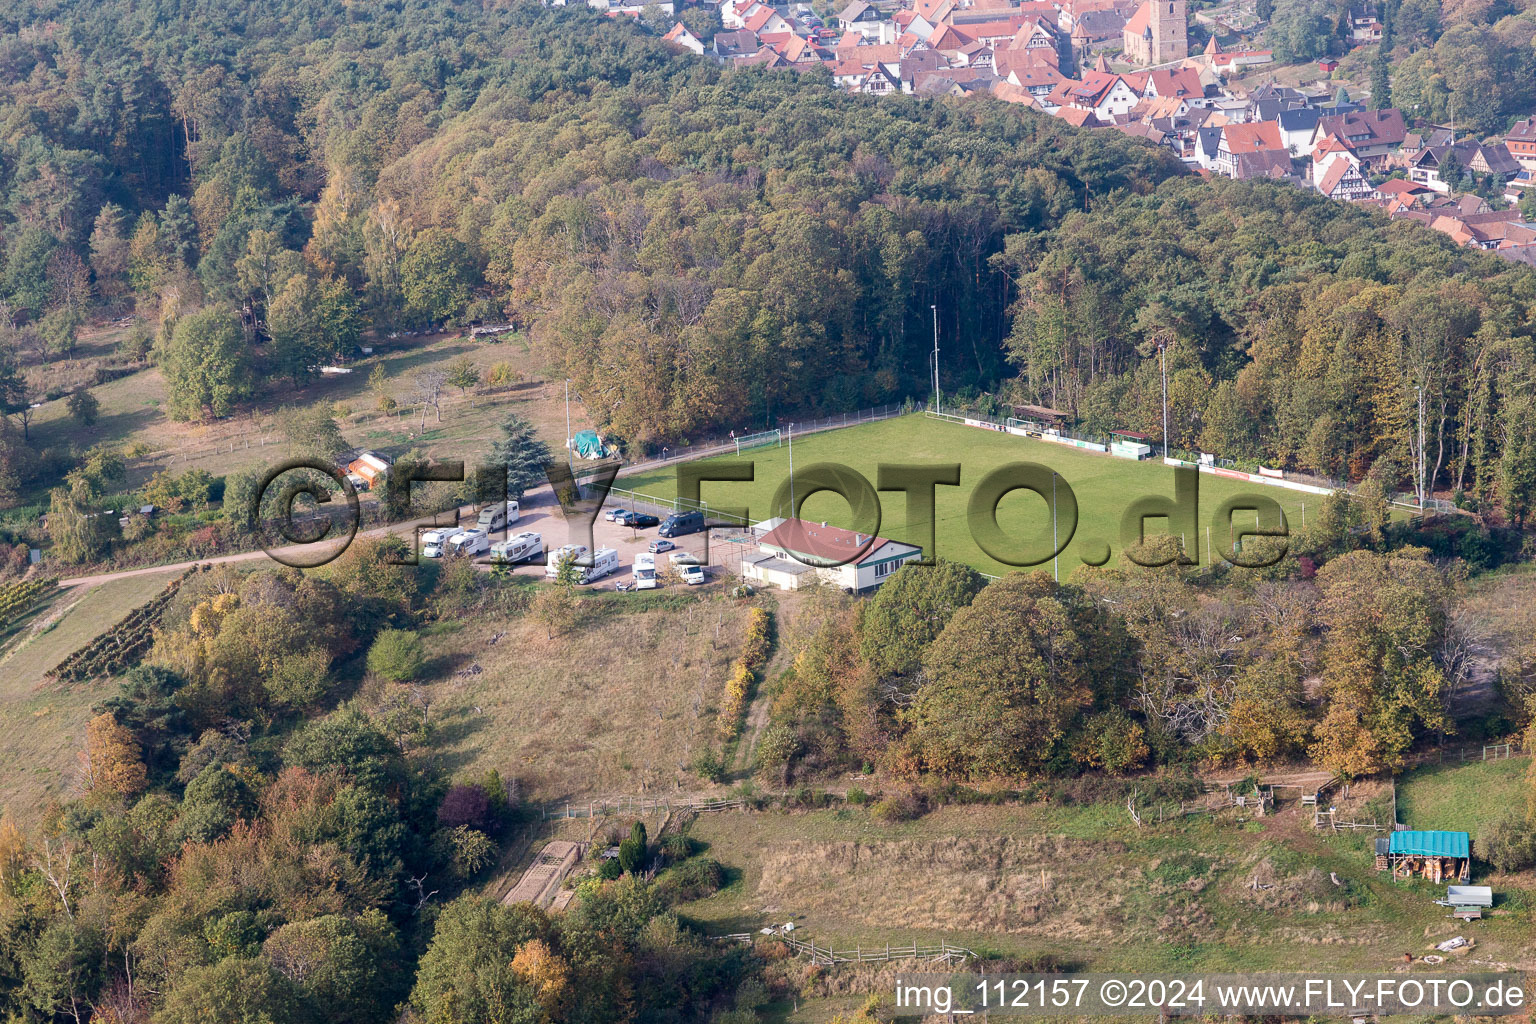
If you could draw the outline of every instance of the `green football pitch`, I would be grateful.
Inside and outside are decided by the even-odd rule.
[[[935,544],[938,556],[965,563],[997,576],[1015,570],[984,552],[971,530],[970,498],[979,481],[1001,466],[1019,462],[1036,463],[1069,485],[1077,503],[1077,530],[1058,557],[1063,579],[1080,565],[1122,552],[1122,521],[1131,503],[1145,496],[1175,497],[1175,470],[1157,458],[1138,462],[916,414],[794,439],[793,456],[797,482],[816,463],[834,463],[851,468],[875,486],[880,464],[960,464],[960,485],[935,488]],[[1228,542],[1216,512],[1226,500],[1252,495],[1278,502],[1292,531],[1302,526],[1309,511],[1315,515],[1323,497],[1199,472],[1196,538],[1184,537],[1186,551],[1207,565]],[[709,465],[754,462],[753,482],[702,482],[699,497],[712,508],[746,507],[754,521],[786,513],[773,502],[789,476],[790,450],[786,444],[703,461]],[[1016,490],[996,504],[996,523],[1005,535],[1049,551],[1053,527],[1049,501],[1027,490]],[[926,524],[906,522],[906,497],[898,491],[881,491],[879,535],[916,544],[926,542]],[[801,518],[854,529],[873,526],[868,518],[855,523],[849,503],[837,493],[823,491],[803,500]],[[678,467],[622,478],[617,486],[668,501],[677,495]],[[1057,528],[1064,542],[1068,501],[1058,494]],[[1144,525],[1147,536],[1168,531],[1168,519],[1148,518]],[[1232,518],[1241,529],[1254,512],[1236,512]]]

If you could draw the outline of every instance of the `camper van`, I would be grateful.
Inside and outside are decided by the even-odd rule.
[[[511,536],[506,540],[491,546],[490,552],[493,559],[500,562],[519,563],[526,563],[542,557],[543,553],[542,537],[539,533],[523,532]]]
[[[489,534],[496,533],[505,529],[510,525],[518,521],[520,515],[518,501],[507,501],[494,503],[483,508],[479,513],[476,524],[477,528]]]
[[[451,536],[447,542],[447,551],[456,554],[478,555],[488,552],[490,548],[489,536],[484,530],[476,528],[464,530]]]
[[[588,552],[586,545],[565,545],[559,548],[550,551],[546,559],[546,578],[552,580],[558,576],[561,562],[568,557],[580,558]]]
[[[421,554],[428,558],[439,558],[443,556],[445,546],[450,538],[460,531],[455,527],[430,530],[421,534],[422,544]]]
[[[638,553],[635,557],[633,569],[634,587],[638,590],[656,589],[659,585],[655,569],[655,555],[647,553]]]
[[[704,529],[704,518],[701,512],[697,511],[673,513],[663,520],[658,530],[658,536],[669,538],[700,531]]]
[[[616,571],[619,567],[619,560],[617,550],[610,548],[600,548],[594,553],[592,566],[583,569],[580,578],[580,583],[587,584],[594,582]]]

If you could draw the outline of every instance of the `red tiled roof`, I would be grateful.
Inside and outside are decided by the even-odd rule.
[[[1274,122],[1254,122],[1256,123],[1226,125],[1223,130],[1228,151],[1234,154],[1277,150],[1285,152],[1286,148],[1280,138],[1278,124]]]
[[[1426,192],[1434,192],[1430,187],[1397,178],[1390,178],[1390,180],[1384,181],[1376,187],[1376,192],[1380,192],[1384,195],[1422,195]]]
[[[1183,67],[1175,69],[1159,69],[1149,72],[1150,83],[1160,97],[1181,96],[1198,98],[1204,96],[1204,89],[1200,82],[1198,73],[1192,68]]]
[[[863,534],[798,519],[788,519],[761,538],[761,543],[830,564],[845,564],[851,562],[860,562],[889,542],[886,538]]]
[[[755,32],[760,32],[765,25],[776,16],[776,12],[769,6],[761,6],[745,19],[745,27]]]
[[[1086,127],[1099,126],[1102,122],[1089,110],[1070,107],[1064,107],[1057,112],[1056,116],[1078,127]]]
[[[1139,6],[1134,14],[1128,21],[1124,30],[1127,34],[1136,35],[1142,35],[1150,28],[1151,5],[1150,0]]]

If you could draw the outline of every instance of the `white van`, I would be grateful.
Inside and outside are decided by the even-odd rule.
[[[656,589],[659,585],[655,570],[655,556],[648,553],[637,553],[634,560],[633,575],[635,589],[640,590]]]
[[[617,550],[610,548],[599,548],[593,556],[593,565],[583,570],[580,579],[581,584],[588,584],[596,581],[616,571],[619,567],[619,560]]]
[[[492,558],[499,562],[518,563],[526,563],[543,556],[542,536],[538,533],[522,532],[511,536],[506,540],[492,545],[490,551]]]
[[[552,580],[558,576],[561,562],[568,557],[580,558],[586,554],[588,550],[585,545],[566,545],[550,551],[546,559],[546,578]]]
[[[476,524],[477,528],[489,534],[499,532],[518,520],[520,515],[518,501],[507,501],[494,503],[485,507],[479,513]]]
[[[476,555],[488,552],[490,548],[490,541],[486,531],[476,528],[461,531],[450,537],[447,543],[447,550],[451,553],[459,554]]]
[[[439,558],[443,556],[445,546],[450,538],[459,532],[457,527],[428,530],[421,534],[422,544],[421,554],[428,558]]]

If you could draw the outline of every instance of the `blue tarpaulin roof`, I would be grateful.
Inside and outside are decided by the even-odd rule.
[[[1390,840],[1390,853],[1400,855],[1434,856],[1438,857],[1469,858],[1469,833],[1456,831],[1400,831],[1392,833]]]

